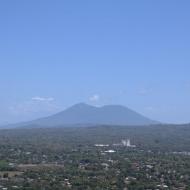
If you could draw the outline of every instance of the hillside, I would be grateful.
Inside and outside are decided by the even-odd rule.
[[[31,121],[18,124],[15,125],[18,126],[49,126],[47,127],[55,126],[76,125],[83,125],[87,124],[94,125],[98,125],[102,124],[107,125],[144,125],[157,124],[158,122],[152,120],[126,107],[118,105],[108,105],[100,107],[97,107],[89,105],[84,103],[80,103],[73,106],[63,111],[51,116]]]

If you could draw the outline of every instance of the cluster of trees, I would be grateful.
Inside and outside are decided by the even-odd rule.
[[[139,190],[148,189],[183,189],[185,190],[190,188],[190,156],[188,156],[190,136],[190,126],[165,126],[159,126],[136,127],[106,126],[102,126],[78,128],[60,128],[38,129],[23,129],[1,130],[0,137],[0,182],[3,188],[13,189],[50,190],[73,189],[79,190],[90,189],[94,190],[107,189]],[[136,149],[120,145],[116,146],[114,145],[127,138],[131,139],[132,143],[136,145]],[[105,144],[110,146],[102,146],[98,147],[94,144]],[[107,150],[115,150],[112,152],[107,152]]]

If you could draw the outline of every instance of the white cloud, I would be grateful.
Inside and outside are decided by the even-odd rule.
[[[46,97],[48,98],[41,97],[35,96],[37,97],[34,97],[29,100],[27,100],[23,102],[15,103],[15,104],[10,106],[9,109],[10,113],[14,115],[34,114],[34,113],[38,114],[43,113],[52,113],[58,110],[59,110],[59,108],[56,104],[54,100],[54,98]]]
[[[89,98],[89,101],[94,102],[98,102],[100,100],[100,96],[97,94],[95,94]]]
[[[150,93],[151,91],[151,89],[145,88],[141,88],[138,92],[138,94],[142,95],[146,95]]]
[[[145,107],[145,110],[152,111],[154,111],[154,108],[151,106],[147,106],[149,107]]]
[[[37,97],[33,97],[32,100],[35,101],[43,101],[47,102],[54,101],[54,98],[50,97],[43,97],[35,96]]]

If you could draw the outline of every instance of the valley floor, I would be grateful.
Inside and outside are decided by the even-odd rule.
[[[83,190],[112,190],[157,190],[165,189],[178,190],[186,190],[190,189],[190,126],[161,126],[138,127],[105,126],[87,127],[83,127],[77,128],[73,127],[67,128],[17,129],[1,130],[0,137],[0,189],[5,190],[19,189],[20,190],[60,190],[64,189]]]

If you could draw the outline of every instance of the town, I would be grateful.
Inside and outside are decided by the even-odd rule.
[[[120,189],[124,190],[143,189],[152,189],[163,190],[161,189],[185,190],[190,187],[190,180],[189,176],[190,170],[190,158],[189,154],[184,154],[180,153],[178,148],[168,144],[167,148],[163,146],[166,142],[159,143],[156,136],[146,137],[144,132],[150,131],[154,129],[146,127],[138,134],[133,134],[136,132],[129,127],[107,127],[71,128],[37,129],[23,129],[1,130],[0,139],[0,189],[4,190],[21,189],[29,189],[33,190],[42,189],[48,190],[71,189]],[[168,132],[168,137],[172,139],[170,135],[171,127]],[[162,127],[157,126],[157,130],[162,131]],[[175,149],[175,151],[168,151],[168,148]],[[189,151],[185,146],[184,150]],[[112,129],[110,133],[108,128]],[[114,133],[117,128],[118,132]]]

